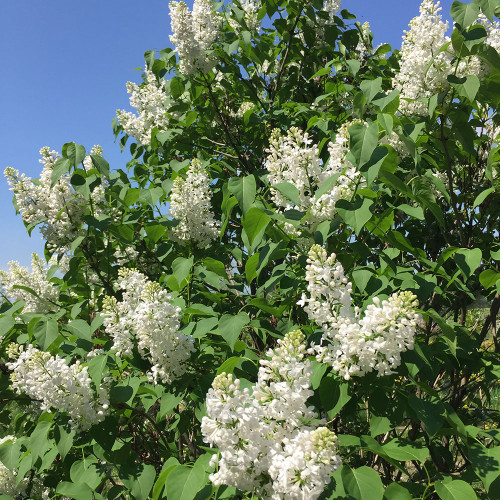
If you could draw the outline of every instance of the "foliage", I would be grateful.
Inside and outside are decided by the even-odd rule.
[[[47,270],[38,259],[35,275],[15,264],[0,276],[5,290],[0,319],[0,490],[2,498],[153,499],[265,498],[448,499],[496,498],[500,497],[499,346],[496,331],[500,300],[500,152],[498,143],[500,79],[498,4],[495,0],[454,1],[452,39],[434,39],[423,51],[420,37],[408,35],[402,53],[385,45],[373,49],[369,29],[335,1],[267,0],[215,4],[198,0],[191,13],[183,3],[171,3],[174,50],[147,51],[144,84],[127,86],[138,115],[120,111],[113,125],[116,137],[131,156],[124,169],[111,169],[98,147],[88,155],[82,145],[64,144],[60,155],[44,147],[42,180],[33,182],[12,169],[6,171],[28,231],[40,223],[46,239]],[[425,0],[420,13],[426,23],[441,23],[433,1]],[[405,60],[419,48],[424,63],[414,67]],[[413,96],[404,81],[412,73]]]

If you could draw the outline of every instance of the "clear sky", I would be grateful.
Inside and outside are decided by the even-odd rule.
[[[117,109],[129,109],[125,81],[141,82],[139,67],[144,67],[143,55],[146,50],[169,47],[170,22],[168,0],[149,0],[143,3],[136,0],[88,0],[77,2],[62,0],[25,0],[21,2],[2,0],[0,4],[0,66],[3,76],[0,80],[0,92],[3,115],[0,121],[0,175],[6,166],[11,166],[31,177],[40,175],[39,150],[45,145],[60,152],[64,143],[72,141],[84,145],[89,152],[93,145],[100,144],[112,168],[124,168],[128,158],[127,151],[121,153],[112,133],[111,122]],[[402,34],[411,19],[418,14],[420,0],[342,0],[342,6],[358,16],[360,22],[370,21],[376,44],[389,42],[395,49],[400,47]],[[12,195],[2,174],[0,180],[0,234],[4,234],[0,249],[0,269],[4,268],[10,259],[28,266],[33,251],[43,254],[43,244],[38,229],[33,230],[31,238],[26,233],[21,217],[16,215],[11,202]],[[447,19],[452,0],[442,0],[443,12]]]

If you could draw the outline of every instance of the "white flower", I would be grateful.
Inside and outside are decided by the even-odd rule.
[[[460,62],[457,69],[457,76],[475,75],[481,78],[489,73],[490,67],[477,56],[476,55],[467,57]],[[490,22],[484,14],[480,14],[475,24],[479,24],[485,28],[487,35],[484,44],[491,46],[498,52],[500,52],[500,23],[497,21]]]
[[[180,223],[170,230],[170,237],[175,241],[185,244],[190,242],[200,247],[204,247],[218,237],[220,226],[219,222],[215,220],[211,205],[210,178],[198,159],[193,159],[184,179],[180,176],[175,179],[170,196],[170,215]]]
[[[355,58],[362,60],[373,54],[373,50],[372,43],[373,35],[371,31],[369,22],[364,22],[361,26],[358,43],[355,49]]]
[[[114,340],[113,349],[118,355],[132,357],[135,339],[140,355],[151,363],[152,367],[147,377],[154,383],[170,383],[181,376],[186,370],[186,361],[194,351],[193,338],[180,332],[180,308],[173,306],[170,302],[172,297],[156,283],[151,282],[142,274],[134,269],[122,269],[119,272],[118,288],[124,289],[122,301],[118,302],[114,297],[106,297],[103,302],[103,306],[105,317],[104,324],[106,331]]]
[[[380,140],[380,144],[388,144],[392,146],[398,154],[401,159],[409,157],[410,153],[404,142],[401,139],[396,132],[392,131],[390,136],[385,136]]]
[[[73,364],[68,366],[65,360],[57,355],[53,356],[30,345],[25,351],[22,346],[13,345],[9,350],[10,358],[18,358],[6,364],[8,368],[14,372],[11,374],[12,386],[19,393],[23,392],[33,399],[41,401],[41,409],[49,412],[53,410],[67,412],[70,417],[70,424],[77,429],[88,430],[91,426],[104,420],[109,404],[107,389],[102,384],[97,399],[92,388],[87,366],[82,366],[78,360]]]
[[[163,78],[159,81],[150,69],[146,68],[144,75],[144,84],[140,86],[131,82],[127,82],[126,87],[130,97],[130,105],[137,110],[138,115],[122,110],[117,110],[118,119],[126,134],[134,138],[140,143],[144,145],[149,145],[151,141],[151,131],[156,127],[160,130],[168,128],[169,120],[166,108],[166,105],[170,100],[165,91],[166,82]]]
[[[351,310],[351,294],[352,286],[345,276],[341,264],[335,261],[335,253],[328,257],[325,250],[319,245],[314,245],[309,253],[306,277],[308,295],[304,294],[298,304],[303,306],[310,319],[324,330],[320,345],[312,346],[312,352],[316,353],[318,361],[330,364],[334,370],[346,379],[376,370],[380,376],[390,374],[401,364],[401,353],[413,347],[418,314],[413,310],[417,306],[416,297],[410,292],[395,293],[387,300],[373,299],[373,303],[367,307],[363,314],[357,309]]]
[[[260,22],[258,19],[258,12],[261,7],[261,3],[260,0],[243,0],[239,3],[241,7],[244,12],[243,18],[248,29],[248,30],[252,32],[259,31],[260,27]],[[228,20],[231,27],[238,33],[243,30],[243,26],[235,19],[229,16]]]
[[[345,123],[338,131],[335,142],[329,144],[328,149],[331,157],[325,167],[319,156],[318,145],[311,145],[312,141],[307,133],[302,133],[296,126],[289,129],[286,136],[282,136],[279,130],[273,130],[265,166],[269,172],[268,178],[272,187],[284,182],[288,182],[298,190],[298,198],[299,204],[295,205],[286,197],[275,188],[271,187],[271,195],[275,204],[283,210],[294,208],[307,213],[305,224],[313,229],[322,221],[333,219],[336,213],[335,205],[339,199],[348,199],[352,196],[355,185],[361,181],[360,174],[352,164],[345,159],[349,144],[349,127],[356,123],[367,125],[359,120]],[[315,193],[323,182],[335,174],[339,174],[337,180],[328,191],[316,199]],[[287,225],[286,230],[290,233],[294,233],[293,229]]]
[[[320,18],[320,24],[325,25],[331,25],[335,24],[334,16],[339,12],[341,5],[341,0],[324,0],[322,10],[330,14],[327,20]]]
[[[237,112],[231,112],[231,116],[235,117],[236,118],[243,118],[246,112],[250,110],[253,110],[255,107],[254,103],[246,101],[242,103],[241,104],[238,109]]]
[[[215,378],[206,398],[207,416],[203,418],[201,427],[205,442],[218,447],[221,456],[213,455],[211,463],[218,466],[218,470],[209,476],[215,487],[224,484],[244,490],[254,490],[259,497],[265,499],[316,499],[330,481],[329,475],[340,465],[340,459],[336,454],[336,436],[329,430],[321,426],[313,409],[307,406],[307,400],[313,393],[310,388],[311,366],[309,361],[303,359],[305,354],[304,335],[298,330],[286,335],[275,350],[267,353],[271,360],[261,360],[257,383],[250,389],[240,390],[240,381],[223,372]]]
[[[327,42],[325,38],[325,27],[335,25],[335,17],[340,9],[341,5],[341,0],[324,0],[322,10],[325,14],[316,18],[317,24],[313,26],[312,21],[307,21],[314,29],[317,42],[317,47],[326,46]],[[300,33],[299,37],[303,43],[306,43],[303,33]]]
[[[218,34],[220,21],[218,17],[213,11],[212,2],[208,0],[194,0],[193,9],[191,13],[184,2],[173,1],[169,3],[172,34],[169,38],[180,58],[179,71],[183,74],[192,75],[200,71],[205,74],[212,69],[215,64],[213,59],[207,55],[206,51],[210,49]]]
[[[434,0],[423,0],[420,9],[420,15],[410,21],[409,30],[405,32],[401,49],[400,71],[394,78],[394,88],[399,89],[401,93],[400,109],[403,113],[423,115],[427,113],[427,106],[419,100],[430,96],[448,86],[447,77],[452,71],[451,61],[453,56],[451,52],[445,51],[438,54],[439,49],[449,40],[445,36],[448,26],[448,22],[443,22],[438,1],[435,5]],[[416,99],[416,101],[408,101],[404,99]],[[432,60],[432,64],[428,67]]]
[[[47,147],[40,149],[41,158],[40,162],[44,165],[38,183],[34,183],[31,179],[13,168],[7,167],[4,172],[11,189],[14,193],[17,205],[25,222],[30,225],[41,224],[40,230],[47,243],[48,250],[61,256],[69,252],[72,242],[79,236],[84,234],[82,228],[84,214],[89,210],[89,204],[80,193],[74,191],[70,182],[71,174],[63,174],[52,187],[52,173],[59,154]],[[102,213],[102,204],[104,200],[104,188],[102,184],[94,188],[91,194],[91,205],[96,216]],[[88,167],[91,160],[88,156],[84,161]]]
[[[32,253],[31,273],[28,268],[21,266],[17,261],[11,261],[8,263],[9,271],[0,271],[0,284],[4,289],[7,296],[14,301],[21,300],[25,301],[24,312],[38,312],[45,313],[57,306],[57,302],[59,295],[59,289],[47,280],[47,268],[43,259],[35,253]],[[30,287],[37,295],[20,288],[14,288],[19,286]]]
[[[132,261],[136,260],[139,254],[133,247],[127,247],[125,248],[119,248],[115,251],[113,255],[116,259],[117,266],[123,266],[130,263]]]

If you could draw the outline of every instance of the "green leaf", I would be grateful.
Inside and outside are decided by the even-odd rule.
[[[475,271],[480,264],[482,257],[482,251],[478,248],[470,249],[466,249],[462,248],[462,249],[457,250],[454,256],[454,260],[466,278],[469,278]]]
[[[65,158],[59,158],[55,163],[51,175],[51,186],[53,188],[62,175],[68,173],[71,166],[71,164],[69,160]]]
[[[454,21],[458,24],[463,28],[466,28],[472,24],[477,18],[480,12],[479,5],[473,2],[469,3],[463,3],[457,0],[453,2],[450,10],[450,14]]]
[[[15,467],[17,467],[21,454],[20,450],[22,445],[20,439],[14,442],[10,441],[6,441],[0,445],[0,460],[7,468],[11,470]]]
[[[6,335],[12,328],[15,324],[15,320],[10,316],[3,316],[0,320],[0,337],[2,337]]]
[[[367,127],[360,124],[356,124],[349,127],[350,143],[350,151],[354,158],[358,167],[360,168],[369,161],[375,148],[378,146],[378,127],[377,123],[372,123]]]
[[[65,329],[71,333],[79,338],[90,341],[92,333],[90,326],[87,322],[81,319],[75,319],[65,326]]]
[[[349,226],[354,229],[356,235],[358,235],[361,230],[366,223],[372,216],[370,209],[374,202],[366,198],[363,199],[359,199],[354,202],[349,202],[346,200],[339,200],[336,204],[336,209],[340,216],[345,222]]]
[[[141,378],[129,376],[128,378],[110,388],[110,400],[115,401],[122,403],[130,404],[134,397],[138,389],[141,382]]]
[[[96,155],[90,155],[92,162],[94,166],[104,178],[109,178],[110,174],[110,168],[109,164],[102,156]]]
[[[221,374],[222,373],[233,373],[234,369],[238,364],[242,362],[242,358],[238,356],[234,356],[225,360],[217,370],[217,375]]]
[[[250,319],[247,313],[240,312],[236,315],[224,314],[221,318],[218,327],[218,334],[222,336],[225,340],[232,350],[234,350],[234,346],[241,332],[242,328],[250,322]]]
[[[456,90],[458,95],[464,97],[470,101],[474,100],[480,87],[480,83],[479,78],[475,75],[469,75],[465,77],[460,78],[453,75],[448,75],[448,81]]]
[[[47,350],[52,343],[59,335],[59,331],[57,321],[53,319],[49,319],[45,318],[37,323],[34,329],[34,335],[43,350]]]
[[[203,260],[203,263],[207,270],[208,270],[215,273],[219,276],[222,277],[227,278],[226,268],[225,267],[223,262],[210,257],[208,257]]]
[[[148,497],[155,480],[156,472],[153,465],[145,464],[138,464],[130,463],[119,469],[119,476],[123,483],[130,491],[133,497],[137,500],[147,500]]]
[[[460,480],[453,480],[446,482],[435,482],[434,487],[436,492],[442,500],[476,500],[477,497],[473,489],[469,484],[464,481]]]
[[[488,492],[495,481],[494,489],[500,493],[500,484],[496,481],[500,474],[500,446],[487,448],[478,443],[473,443],[469,448],[468,459],[469,459],[476,474],[480,478]],[[493,494],[489,497],[493,498]]]
[[[411,206],[407,204],[403,204],[396,207],[397,209],[402,211],[411,217],[413,217],[420,220],[425,220],[425,218],[422,207],[418,206]]]
[[[495,147],[497,148],[491,148],[490,152],[489,152],[487,160],[486,176],[492,183],[493,181],[493,169],[494,165],[499,166],[500,162],[500,147]]]
[[[384,500],[411,500],[414,498],[409,491],[403,486],[397,483],[393,482],[388,485],[384,493]]]
[[[184,93],[185,89],[184,85],[181,78],[174,76],[170,81],[170,91],[171,95],[174,100],[177,99]]]
[[[345,61],[348,68],[349,68],[350,72],[353,76],[356,76],[361,66],[361,62],[355,59],[352,59]]]
[[[336,184],[337,180],[341,174],[337,173],[332,175],[323,181],[318,188],[315,193],[315,200],[319,199],[322,195],[330,191],[331,191],[332,187]]]
[[[170,473],[179,465],[180,465],[177,459],[171,456],[164,464],[160,473],[155,483],[153,488],[152,495],[153,500],[158,500],[163,489],[163,487]]]
[[[245,274],[248,285],[256,278],[257,274],[257,269],[259,265],[260,255],[259,251],[250,257],[247,261],[245,265]]]
[[[495,10],[498,6],[498,0],[476,0],[485,16],[491,21],[493,21],[495,13]]]
[[[173,393],[167,392],[162,395],[160,409],[157,415],[157,422],[160,422],[167,414],[171,414],[173,410],[177,407],[182,400],[186,393],[180,392]]]
[[[105,372],[108,357],[107,354],[105,354],[92,357],[88,364],[88,373],[98,393],[100,392],[100,388],[102,377]]]
[[[387,432],[393,427],[388,417],[382,416],[376,416],[374,415],[370,417],[370,433],[372,437],[374,437]]]
[[[68,143],[63,146],[63,156],[68,159],[73,166],[77,166],[85,159],[86,153],[84,146],[73,143]]]
[[[431,401],[419,398],[412,394],[408,398],[409,405],[414,411],[418,419],[424,423],[426,431],[430,437],[434,436],[441,428],[444,422],[444,414],[445,412],[444,408],[440,402],[435,400]]]
[[[378,97],[373,100],[373,105],[377,106],[383,113],[395,113],[399,106],[399,100],[400,90],[393,90],[388,94],[386,95],[382,93],[382,97]],[[386,120],[383,120],[383,125],[386,131],[390,134],[392,130],[392,127],[389,131],[386,127],[388,124]],[[383,117],[390,117],[390,115],[384,114]]]
[[[179,285],[182,286],[183,282],[187,279],[190,274],[193,265],[194,259],[193,255],[189,258],[179,257],[175,259],[172,263],[172,267],[173,273]]]
[[[345,466],[342,470],[342,478],[345,491],[349,495],[357,500],[382,500],[384,492],[384,488],[380,477],[375,470],[369,467],[365,466],[355,469]]]
[[[168,499],[189,500],[193,500],[204,485],[206,481],[206,473],[201,464],[195,464],[195,467],[189,467],[185,465],[180,465],[173,469],[168,476],[166,482],[166,493]]]
[[[422,463],[424,463],[429,454],[428,449],[419,445],[417,443],[400,439],[394,439],[383,445],[384,452],[391,458],[400,461],[409,461],[416,460]]]
[[[160,224],[153,224],[145,227],[146,233],[148,237],[148,239],[154,243],[155,243],[165,234],[166,230],[164,226]]]
[[[257,236],[264,230],[271,220],[270,216],[256,207],[251,207],[246,214],[243,219],[243,225],[250,244],[252,244]]]
[[[57,448],[62,459],[64,459],[72,447],[73,445],[73,440],[77,432],[73,429],[65,429],[67,428],[60,425],[55,428],[55,439]]]
[[[97,469],[96,464],[92,459],[85,459],[78,461],[72,463],[70,470],[70,477],[74,484],[84,484],[88,486],[94,490],[100,483],[102,479]]]
[[[341,382],[333,376],[325,376],[321,381],[319,391],[322,406],[330,419],[334,418],[344,406],[348,403],[351,398],[349,394],[349,384],[346,382]]]
[[[382,79],[383,78],[379,77],[373,80],[364,80],[360,83],[360,87],[362,91],[366,98],[367,104],[371,102],[374,97],[381,91],[382,87]]]
[[[397,168],[397,153],[391,151],[389,157],[389,151],[386,147],[382,146],[377,146],[374,150],[371,156],[369,161],[364,164],[360,169],[360,170],[367,181],[367,187],[371,186],[373,182],[377,177],[379,172],[383,165],[387,162],[387,164],[391,163],[390,159],[392,158],[392,164]]]
[[[476,46],[481,46],[487,38],[487,32],[483,26],[477,26],[466,32],[462,32],[457,29],[454,30],[452,34],[452,44],[458,57],[465,57],[477,52]]]
[[[479,275],[479,280],[482,285],[485,289],[487,289],[495,285],[498,280],[500,280],[500,272],[498,272],[494,270],[489,269],[484,271]]]
[[[53,423],[52,421],[39,421],[35,429],[32,433],[29,439],[31,451],[32,463],[33,465],[35,463],[38,457],[43,457],[48,450],[52,448],[53,442],[48,439],[48,434],[51,427]]]
[[[70,482],[66,481],[62,481],[57,484],[56,493],[63,495],[70,498],[78,498],[78,500],[95,500],[95,492],[93,492],[87,484],[77,484]]]
[[[249,175],[245,177],[230,178],[228,185],[229,190],[236,198],[243,214],[245,216],[255,200],[256,192],[256,181],[254,175]]]
[[[472,209],[474,209],[482,203],[489,195],[495,191],[496,190],[492,187],[490,188],[482,191],[476,198],[473,205]]]
[[[273,185],[273,189],[277,190],[287,198],[294,203],[295,206],[300,206],[300,195],[299,191],[293,184],[286,182],[282,182],[275,185]]]

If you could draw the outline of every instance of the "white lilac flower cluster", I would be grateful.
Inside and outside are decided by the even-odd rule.
[[[458,64],[457,73],[458,76],[476,75],[480,78],[488,74],[489,72],[489,66],[477,56],[473,55],[465,58]],[[484,27],[486,31],[487,36],[484,44],[489,45],[494,48],[497,52],[500,52],[500,23],[497,21],[491,22],[484,14],[480,14],[475,22]]]
[[[11,167],[7,167],[4,173],[10,186],[10,190],[13,191],[18,208],[26,224],[33,225],[41,223],[40,231],[47,244],[48,252],[64,255],[70,250],[71,244],[82,232],[83,216],[88,209],[88,203],[80,193],[74,191],[70,183],[71,174],[63,174],[52,187],[52,179],[51,179],[55,163],[60,157],[58,153],[44,146],[40,151],[43,167],[38,184],[34,182],[28,177]],[[94,188],[91,194],[92,205],[96,216],[102,212],[102,206],[104,199],[104,186],[100,184]],[[91,154],[98,154],[103,152],[99,145],[92,149]],[[85,157],[84,162],[89,166],[90,157]]]
[[[255,109],[255,104],[252,102],[246,101],[242,103],[241,104],[236,112],[232,112],[230,113],[232,117],[242,119],[247,111]]]
[[[396,132],[392,131],[390,136],[386,135],[380,140],[380,144],[387,144],[393,147],[398,154],[401,159],[409,157],[410,153],[408,149],[405,144]]]
[[[313,26],[313,22],[308,22],[314,29],[316,40],[316,47],[319,48],[327,45],[328,43],[325,36],[326,27],[331,26],[335,24],[335,17],[340,9],[341,0],[324,0],[321,11],[323,12],[317,18],[316,24]],[[303,44],[307,44],[303,33],[300,33],[299,36]]]
[[[371,31],[369,22],[366,22],[361,25],[359,32],[359,39],[357,45],[355,49],[355,59],[364,59],[372,54],[373,50],[372,43],[373,35]]]
[[[198,159],[193,159],[186,175],[185,179],[180,176],[175,179],[170,196],[170,216],[180,222],[169,231],[171,239],[182,244],[191,243],[199,247],[204,247],[218,237],[220,226],[219,222],[215,220],[211,205],[210,178]]]
[[[451,48],[438,52],[449,39],[445,34],[448,28],[448,22],[443,22],[440,12],[442,10],[439,3],[432,0],[423,0],[420,6],[420,15],[410,20],[409,29],[405,34],[401,50],[400,70],[394,80],[394,88],[399,89],[401,93],[400,109],[403,113],[423,115],[427,113],[427,106],[421,100],[430,96],[448,87],[447,77],[455,71],[453,60],[455,54]],[[476,56],[470,56],[460,61],[456,70],[457,76],[475,75],[482,78],[488,71],[488,66]],[[500,24],[496,22],[490,22],[482,13],[475,22],[486,28],[487,36],[485,43],[500,51]]]
[[[310,319],[323,328],[323,333],[320,345],[313,345],[311,351],[315,353],[318,361],[328,363],[336,371],[347,380],[354,376],[360,376],[372,371],[377,371],[380,376],[391,374],[401,363],[401,353],[413,347],[418,315],[414,309],[417,305],[416,296],[409,292],[394,293],[388,300],[373,299],[373,304],[369,305],[363,313],[356,307],[353,312],[351,305],[351,294],[352,286],[345,277],[342,265],[335,261],[335,253],[328,257],[325,249],[318,245],[314,245],[309,252],[306,276],[308,295],[304,294],[298,304],[303,306]]]
[[[242,0],[239,5],[243,11],[243,19],[246,25],[247,29],[251,32],[257,32],[260,28],[260,21],[258,18],[258,13],[261,6],[260,0]],[[229,17],[228,20],[229,24],[234,31],[238,33],[244,29],[240,22],[232,17]]]
[[[139,252],[132,247],[126,247],[124,248],[117,248],[113,255],[115,257],[117,265],[121,267],[125,265],[130,264],[130,262],[134,261],[139,257]]]
[[[439,90],[447,86],[447,77],[451,70],[452,55],[449,51],[438,52],[447,40],[445,34],[448,28],[448,22],[443,22],[440,14],[441,8],[438,1],[435,5],[434,0],[424,0],[420,6],[420,15],[412,19],[409,24],[409,30],[405,32],[401,49],[400,72],[395,76],[394,87],[401,91],[400,111],[410,114],[427,114],[427,107],[423,102],[416,100],[431,96]],[[429,68],[429,63],[435,58]],[[408,101],[404,99],[411,99],[415,101]]]
[[[169,3],[172,35],[168,38],[175,47],[175,51],[179,57],[179,71],[186,75],[192,75],[200,71],[205,74],[212,69],[215,63],[213,59],[206,52],[217,38],[220,22],[219,16],[214,13],[211,0],[194,0],[193,10],[189,11],[184,1],[173,1]]]
[[[126,134],[134,138],[140,143],[144,145],[149,145],[151,141],[151,135],[152,131],[156,126],[159,130],[166,129],[169,123],[169,118],[166,109],[166,104],[170,100],[165,91],[166,82],[163,78],[159,81],[152,71],[146,67],[144,74],[144,84],[138,85],[132,82],[127,82],[126,86],[128,94],[130,95],[130,105],[137,110],[137,114],[123,110],[117,110],[117,117]]]
[[[284,210],[295,208],[304,212],[308,212],[305,223],[313,229],[322,221],[333,219],[336,212],[335,206],[338,200],[351,198],[354,186],[361,181],[360,174],[352,164],[345,159],[349,144],[349,127],[355,123],[364,124],[364,122],[357,120],[343,124],[337,134],[335,142],[329,143],[328,148],[330,158],[325,168],[320,158],[317,145],[311,145],[312,141],[306,133],[302,133],[297,127],[292,127],[284,137],[278,129],[272,132],[266,165],[269,172],[268,180],[273,187],[285,181],[291,184],[298,190],[299,198],[299,203],[296,207],[281,193],[276,188],[271,187],[271,195],[275,204]],[[325,193],[316,199],[315,193],[322,183],[335,174],[339,175],[333,186]],[[287,227],[287,231],[292,232],[292,228]]]
[[[59,295],[59,290],[47,278],[47,268],[43,259],[35,253],[32,253],[31,266],[31,271],[14,260],[8,263],[9,271],[0,271],[0,284],[8,298],[13,301],[21,300],[25,301],[24,312],[36,312],[45,313],[57,306],[57,302]],[[27,290],[20,288],[15,288],[21,286],[28,287],[36,293],[34,294]]]
[[[240,389],[240,380],[234,380],[231,374],[222,373],[215,378],[206,398],[207,417],[203,417],[201,428],[205,442],[218,448],[221,455],[213,455],[211,463],[218,468],[209,478],[215,486],[224,484],[255,493],[261,499],[317,499],[330,481],[330,474],[342,463],[336,452],[337,439],[334,433],[321,425],[313,408],[306,405],[313,392],[310,388],[311,364],[309,360],[304,360],[305,349],[304,336],[299,329],[286,335],[275,350],[268,350],[269,360],[261,360],[257,382],[251,389]]]
[[[147,374],[150,381],[155,384],[162,383],[170,383],[181,376],[186,370],[186,361],[194,351],[193,338],[180,332],[180,308],[171,305],[171,297],[158,283],[149,281],[146,276],[134,269],[123,269],[119,270],[118,288],[124,290],[122,299],[119,303],[115,297],[106,297],[103,302],[105,331],[113,338],[113,349],[119,356],[132,356],[135,342],[141,356],[149,361],[153,367]]]
[[[100,384],[99,393],[96,399],[88,372],[88,366],[82,366],[79,360],[71,365],[67,365],[65,360],[57,355],[53,356],[30,345],[25,350],[23,346],[12,344],[8,349],[9,357],[14,360],[6,365],[13,373],[11,374],[12,386],[19,394],[23,392],[33,399],[41,401],[41,409],[49,412],[53,410],[66,412],[70,417],[70,423],[75,429],[87,430],[92,426],[104,420],[108,410],[109,404],[108,390],[105,383]]]
[[[328,19],[320,18],[320,24],[325,25],[331,25],[335,24],[334,16],[339,12],[341,5],[341,0],[324,0],[322,10],[328,13]]]

